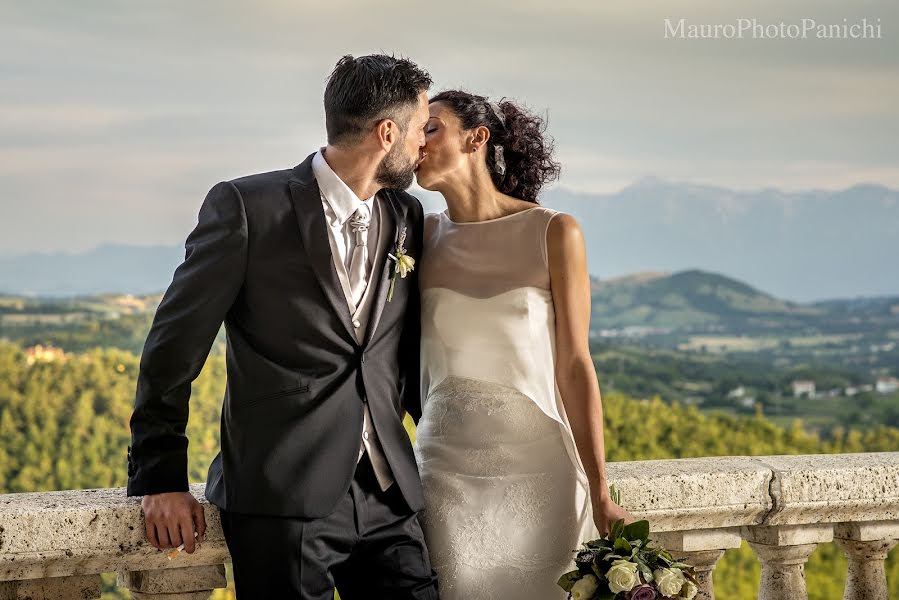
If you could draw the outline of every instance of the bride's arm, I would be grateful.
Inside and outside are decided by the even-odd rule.
[[[589,327],[591,304],[590,283],[587,269],[584,237],[578,222],[570,215],[560,212],[550,221],[546,239],[552,298],[555,311],[556,357],[555,375],[579,454],[587,475],[594,504],[609,497],[608,483],[606,478],[602,404],[599,386],[589,347]]]

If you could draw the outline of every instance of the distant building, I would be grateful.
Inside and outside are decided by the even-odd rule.
[[[741,385],[737,387],[730,390],[727,394],[727,398],[741,398],[745,396],[746,391],[744,386]]]
[[[60,361],[61,362],[67,359],[65,352],[61,349],[50,346],[45,347],[39,344],[34,346],[26,348],[25,352],[26,358],[26,363],[30,366],[38,362],[44,363]]]
[[[798,398],[804,395],[808,397],[815,397],[816,391],[815,382],[811,380],[793,380],[791,384],[792,386],[793,396]]]
[[[891,393],[899,390],[899,379],[891,376],[889,377],[878,377],[875,383],[875,388],[878,393]]]
[[[112,299],[111,303],[125,309],[132,314],[146,312],[148,309],[147,301],[141,298],[137,298],[131,294],[126,294],[121,296],[117,296]]]

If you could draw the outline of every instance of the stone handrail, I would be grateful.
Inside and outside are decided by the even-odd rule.
[[[845,550],[849,566],[844,600],[886,600],[888,596],[883,564],[889,550],[899,541],[899,452],[815,455],[738,456],[620,462],[607,464],[608,479],[622,491],[621,504],[638,517],[651,520],[651,537],[697,568],[701,586],[697,599],[713,599],[712,570],[726,549],[738,547],[745,538],[762,562],[760,600],[807,598],[803,565],[818,543],[835,541]],[[203,498],[204,484],[194,484],[190,490],[204,505],[207,527],[204,544],[193,555],[183,552],[171,560],[145,540],[139,498],[127,498],[123,488],[0,495],[0,599],[78,600],[100,597],[100,572],[118,572],[118,585],[129,588],[135,599],[206,600],[214,588],[225,587],[224,564],[230,560],[217,509]]]

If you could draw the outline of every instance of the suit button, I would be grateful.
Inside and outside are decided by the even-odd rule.
[[[361,353],[360,356],[360,360],[363,364],[365,361],[365,353]]]
[[[353,320],[352,325],[353,323],[354,328],[358,328],[361,327],[361,322],[358,320]]]
[[[369,438],[369,433],[368,431],[364,431],[363,434],[363,438],[366,440],[370,439]]]

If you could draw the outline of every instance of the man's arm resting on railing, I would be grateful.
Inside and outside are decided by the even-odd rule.
[[[184,529],[184,520],[197,509],[184,494],[189,496],[187,474],[187,439],[185,432],[188,420],[191,383],[200,373],[219,329],[243,283],[246,266],[248,230],[245,209],[238,190],[232,183],[222,182],[211,188],[200,209],[197,224],[185,242],[185,259],[176,270],[157,310],[141,356],[134,410],[130,420],[132,442],[128,449],[128,496],[159,496],[141,504],[162,509],[156,515],[146,514],[148,538],[153,542],[152,520],[175,512],[177,519],[175,523],[156,523],[156,528],[167,524],[168,534],[160,530],[157,548],[180,545],[177,525]],[[183,542],[190,553],[194,550],[192,536]]]

